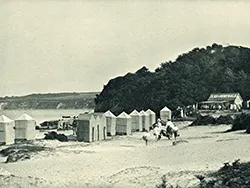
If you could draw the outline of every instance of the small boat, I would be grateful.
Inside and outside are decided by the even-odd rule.
[[[49,121],[45,121],[41,123],[40,122],[39,130],[53,130],[58,128],[58,120],[47,120]]]

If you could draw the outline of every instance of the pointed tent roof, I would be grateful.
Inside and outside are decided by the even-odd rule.
[[[172,111],[170,109],[165,106],[161,111]]]
[[[81,120],[95,120],[95,116],[94,118],[93,114],[84,113],[80,113],[82,114],[79,114],[78,119]]]
[[[141,116],[141,114],[136,110],[135,110],[128,115],[132,116]]]
[[[154,112],[150,109],[149,109],[145,112],[148,114],[155,114],[155,112]]]
[[[13,122],[13,120],[12,120],[6,116],[5,115],[1,115],[0,118],[0,123],[6,123]]]
[[[100,117],[104,114],[100,112],[94,112],[96,113],[92,113],[95,118],[99,117],[98,116]]]
[[[139,112],[141,113],[140,114],[143,116],[149,116],[149,114],[148,114],[143,110]]]
[[[125,119],[131,118],[130,115],[129,116],[126,112],[122,112],[118,117],[119,118],[125,118],[123,119],[127,118]]]
[[[107,117],[116,117],[112,112],[108,110],[108,111],[104,113],[104,116]]]
[[[98,121],[100,121],[100,119],[101,119],[99,115],[98,115],[94,118]]]
[[[105,118],[104,113],[101,117],[100,115],[100,120],[103,121],[107,120],[106,119],[106,116]],[[104,122],[104,124],[105,124],[105,123]]]
[[[85,113],[81,113],[78,115],[78,119],[82,119],[82,117],[86,117],[90,116],[90,113],[88,112],[83,112]]]
[[[25,121],[35,120],[33,118],[26,113],[23,114],[18,118],[15,120],[27,120]]]

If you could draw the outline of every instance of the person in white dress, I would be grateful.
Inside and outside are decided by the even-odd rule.
[[[154,129],[154,134],[156,137],[156,141],[160,140],[161,138],[161,130],[162,130],[160,126],[159,128],[158,124]]]
[[[176,140],[176,138],[178,135],[178,128],[169,118],[168,121],[166,125],[167,127],[167,132],[173,135],[170,136],[173,136]]]

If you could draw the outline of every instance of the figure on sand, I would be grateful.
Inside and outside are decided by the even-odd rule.
[[[177,137],[181,135],[178,134],[178,127],[170,120],[172,119],[168,119],[167,123],[162,120],[159,117],[156,122],[151,126],[149,131],[145,132],[145,133],[142,137],[142,138],[145,142],[146,145],[148,145],[149,138],[153,136],[152,135],[154,136],[156,141],[159,141],[163,135],[169,139],[174,138],[176,140]]]

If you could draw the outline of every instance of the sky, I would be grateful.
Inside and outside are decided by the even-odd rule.
[[[217,43],[224,45],[237,45],[250,47],[250,26],[249,22],[250,14],[250,2],[233,0],[225,1],[172,0],[159,1],[147,0],[119,0],[21,0],[0,0],[0,96],[26,95],[32,93],[84,92],[93,91],[101,91],[110,79],[124,75],[129,72],[135,72],[144,65],[153,72],[163,62],[176,59],[178,55],[188,52],[196,47],[203,47]]]

